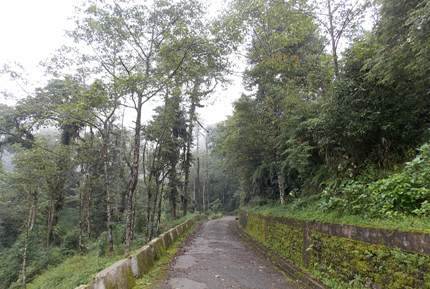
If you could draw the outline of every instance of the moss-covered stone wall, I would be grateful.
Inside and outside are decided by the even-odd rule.
[[[324,276],[323,280],[327,284],[342,284],[339,288],[406,289],[430,289],[430,256],[426,253],[427,235],[403,232],[392,231],[392,238],[401,238],[401,240],[392,240],[388,238],[390,232],[386,230],[370,229],[351,226],[334,225],[300,221],[287,218],[265,216],[254,213],[242,211],[240,215],[240,223],[243,229],[254,239],[270,250],[290,261],[298,267],[317,277]],[[408,251],[399,248],[394,244],[401,244],[412,250]],[[384,237],[380,244],[376,242],[378,234]],[[351,234],[351,230],[362,234]],[[410,243],[415,242],[413,249]],[[421,237],[422,242],[416,242]],[[369,241],[366,243],[366,235]]]

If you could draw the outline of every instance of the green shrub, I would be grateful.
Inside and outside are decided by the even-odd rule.
[[[71,232],[66,233],[63,239],[63,249],[65,254],[69,254],[79,249],[79,231],[75,230],[69,231]]]
[[[102,257],[106,255],[107,249],[107,234],[108,233],[104,232],[98,237],[97,242],[97,255],[100,257]]]
[[[353,214],[360,214],[383,217],[391,217],[401,215],[409,215],[430,216],[430,144],[425,144],[420,149],[420,153],[412,161],[408,162],[402,170],[387,177],[371,182],[367,182],[367,180],[350,180],[342,181],[336,184],[330,185],[323,191],[323,199],[321,205],[324,209],[336,209]]]

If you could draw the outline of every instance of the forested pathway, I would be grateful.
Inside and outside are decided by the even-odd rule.
[[[250,249],[245,246],[233,232],[231,228],[235,221],[235,217],[225,217],[220,219],[209,221],[204,224],[193,238],[182,250],[174,262],[169,270],[168,277],[164,283],[160,285],[159,289],[223,289],[227,288],[248,289],[291,289],[295,287],[288,282],[286,278],[267,261],[263,259]]]

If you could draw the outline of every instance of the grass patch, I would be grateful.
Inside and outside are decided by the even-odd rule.
[[[321,209],[318,204],[318,201],[314,200],[304,201],[306,200],[299,200],[283,206],[279,204],[269,204],[260,206],[248,207],[244,207],[245,210],[265,215],[293,218],[306,221],[316,221],[324,223],[345,224],[367,227],[407,231],[430,233],[430,219],[411,216],[398,216],[391,218],[377,219],[379,218],[369,218],[359,215],[347,215],[334,211],[328,212]]]
[[[44,272],[34,278],[27,286],[28,289],[50,289],[54,288],[59,289],[71,289],[83,284],[87,284],[91,280],[94,275],[119,260],[125,258],[123,246],[116,246],[116,250],[112,256],[98,256],[97,244],[95,243],[90,245],[91,249],[86,255],[79,255],[79,254],[69,257],[57,266],[48,267]],[[196,214],[190,214],[175,220],[164,220],[160,230],[163,232],[196,216]],[[132,254],[145,244],[143,236],[135,239],[133,246]]]
[[[122,258],[122,255],[109,257],[100,257],[93,253],[83,256],[77,255],[69,258],[59,265],[53,268],[49,268],[42,274],[33,280],[33,282],[26,287],[29,289],[47,289],[51,288],[62,289],[70,289],[86,283],[90,280],[93,275],[112,264],[118,259]]]
[[[220,212],[210,212],[207,216],[207,217],[209,220],[213,220],[221,218],[225,215],[224,214]]]
[[[148,289],[153,288],[165,279],[168,273],[169,265],[178,251],[182,246],[184,242],[188,235],[187,233],[181,237],[170,247],[166,251],[160,259],[156,261],[150,271],[142,276],[142,278],[138,279],[134,288],[132,289]],[[189,230],[192,231],[192,229]]]

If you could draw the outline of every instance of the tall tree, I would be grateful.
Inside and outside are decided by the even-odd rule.
[[[314,0],[313,13],[328,37],[329,38],[335,77],[338,79],[340,75],[339,55],[340,44],[346,44],[345,40],[349,40],[363,30],[362,25],[368,9],[372,1],[366,0]]]
[[[36,218],[39,204],[40,193],[46,188],[50,179],[50,175],[56,168],[55,154],[44,149],[41,148],[47,145],[41,141],[37,141],[37,145],[30,149],[27,149],[16,147],[17,151],[14,161],[17,170],[13,175],[14,182],[19,188],[17,189],[25,194],[25,200],[28,210],[24,226],[24,239],[20,280],[23,287],[26,288],[27,278],[27,269],[29,262],[28,258],[31,235],[36,222]]]
[[[133,149],[131,161],[131,167],[127,189],[126,222],[126,247],[129,251],[132,242],[133,228],[134,195],[138,182],[141,144],[142,114],[143,105],[148,101],[161,93],[169,81],[180,69],[191,43],[183,43],[177,47],[177,54],[181,56],[176,59],[168,71],[160,71],[159,58],[160,52],[175,41],[175,38],[184,34],[180,30],[192,24],[196,17],[201,11],[197,2],[182,1],[175,3],[168,3],[164,1],[155,1],[149,5],[140,4],[135,1],[129,1],[125,3],[110,3],[91,5],[85,12],[86,17],[80,27],[79,36],[91,45],[104,47],[108,39],[114,39],[114,41],[125,45],[117,59],[123,68],[118,76],[127,87],[127,103],[131,103],[135,112]],[[109,73],[113,74],[112,68],[107,65],[112,59],[112,51],[106,50],[95,53]]]
[[[314,18],[306,13],[306,1],[293,2],[277,1],[254,1],[252,6],[242,1],[235,1],[233,5],[235,14],[248,26],[248,32],[252,36],[248,56],[249,66],[245,73],[245,83],[248,89],[256,92],[253,93],[254,99],[249,98],[243,101],[239,107],[249,107],[241,105],[254,102],[252,110],[256,110],[260,125],[271,128],[261,132],[261,136],[270,150],[263,150],[264,156],[263,161],[255,171],[253,178],[255,180],[269,173],[271,182],[276,183],[280,202],[285,203],[286,188],[284,155],[285,150],[282,124],[285,118],[290,117],[288,107],[297,101],[309,102],[318,100],[327,88],[327,81],[328,75],[323,62],[323,43],[318,31]]]

